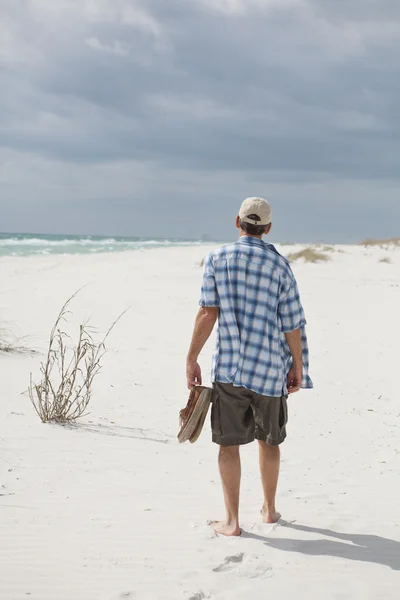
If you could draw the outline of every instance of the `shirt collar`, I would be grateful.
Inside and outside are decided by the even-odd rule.
[[[267,244],[261,239],[260,239],[250,236],[240,236],[238,242],[251,245],[255,245],[263,247]]]

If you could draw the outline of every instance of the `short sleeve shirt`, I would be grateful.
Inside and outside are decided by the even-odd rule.
[[[306,321],[295,278],[288,262],[273,246],[251,236],[243,236],[235,243],[212,252],[205,260],[200,306],[219,307],[217,346],[213,359],[212,380],[244,387],[262,395],[279,397],[286,392],[286,377],[291,365],[291,357],[284,333],[301,328],[303,351],[303,387],[313,387],[308,372],[308,349],[305,331]]]

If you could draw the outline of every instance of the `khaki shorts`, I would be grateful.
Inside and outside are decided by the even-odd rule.
[[[216,382],[213,386],[211,422],[212,426],[212,439],[214,443],[225,446],[240,445],[248,444],[256,439],[267,442],[271,447],[281,444],[286,438],[286,426],[288,419],[287,396],[277,397],[262,396],[243,387],[236,387],[231,384]]]

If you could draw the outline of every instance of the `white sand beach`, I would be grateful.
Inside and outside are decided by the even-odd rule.
[[[400,248],[342,246],[326,251],[331,260],[314,264],[297,262],[293,264],[306,310],[314,391],[303,391],[289,399],[288,439],[282,447],[282,467],[277,506],[284,520],[274,526],[260,523],[262,495],[255,444],[243,448],[242,517],[243,536],[236,539],[216,538],[206,521],[225,516],[217,464],[217,447],[211,444],[209,421],[195,446],[177,444],[178,412],[186,403],[185,359],[197,307],[202,272],[200,262],[209,249],[208,245],[89,256],[4,257],[0,261],[0,322],[26,338],[25,344],[41,352],[34,354],[0,354],[0,600],[202,600],[239,600],[273,598],[281,600],[396,600],[400,594],[400,409],[397,379],[399,356]],[[62,303],[81,286],[86,286],[73,303],[70,324],[76,327],[87,316],[102,333],[127,306],[132,307],[112,333],[88,416],[73,426],[41,424],[26,393],[30,371],[37,380],[49,333]],[[213,340],[200,357],[205,383],[209,383]],[[280,247],[284,255],[301,247]]]

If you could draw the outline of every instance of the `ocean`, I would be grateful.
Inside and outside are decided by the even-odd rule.
[[[147,249],[163,247],[200,245],[207,242],[175,239],[154,239],[134,237],[86,236],[58,235],[17,234],[0,234],[0,256],[30,256],[39,255],[108,253]]]

